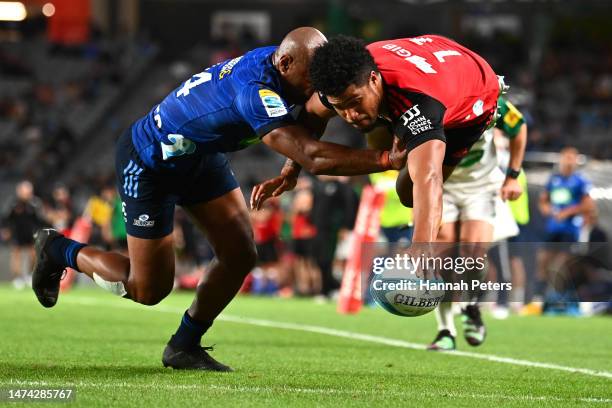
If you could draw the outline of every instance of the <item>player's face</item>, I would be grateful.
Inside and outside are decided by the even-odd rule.
[[[567,148],[562,150],[560,154],[559,161],[559,168],[561,173],[568,175],[574,173],[578,166],[578,152],[573,148]]]
[[[379,109],[382,98],[382,82],[378,73],[372,72],[367,82],[360,86],[353,84],[348,87],[341,95],[335,97],[331,96],[327,97],[328,101],[333,105],[336,111],[346,122],[363,131],[368,131],[374,128],[379,114]]]
[[[312,96],[313,91],[308,72],[308,61],[290,58],[286,56],[281,56],[279,64],[279,69],[284,79],[289,86],[284,89],[287,99],[292,103],[299,104],[303,104]]]

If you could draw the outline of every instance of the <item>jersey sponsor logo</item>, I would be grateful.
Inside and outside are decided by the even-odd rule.
[[[404,123],[404,126],[407,126],[410,121],[421,114],[420,110],[418,108],[418,103],[407,110],[401,117]]]
[[[556,188],[551,191],[550,196],[550,200],[553,205],[561,206],[570,204],[572,200],[572,193],[569,188],[559,187],[561,188]]]
[[[168,144],[162,142],[160,143],[161,147],[163,160],[166,160],[170,158],[188,154],[194,153],[196,149],[195,143],[190,140],[179,134],[168,134],[168,140],[172,143]]]
[[[504,116],[503,119],[504,123],[506,123],[510,128],[514,128],[523,117],[519,110],[513,105],[511,103],[507,102],[506,101],[506,105],[508,109],[508,110]]]
[[[269,117],[278,117],[286,115],[288,113],[286,108],[280,96],[276,93],[270,90],[266,89],[259,89],[259,95],[265,109]]]
[[[222,79],[226,75],[230,74],[235,65],[244,57],[240,56],[231,60],[222,67],[219,73],[218,79]]]
[[[431,120],[421,115],[421,112],[418,107],[418,103],[406,111],[400,118],[403,122],[403,126],[409,129],[412,135],[415,136],[425,132],[434,128],[433,127]]]
[[[474,104],[472,110],[475,115],[478,116],[482,115],[484,111],[484,103],[483,101],[479,99]]]
[[[413,64],[424,73],[432,74],[436,74],[437,72],[432,66],[432,65],[428,63],[426,59],[422,57],[417,55],[413,55],[410,51],[398,45],[391,43],[382,46],[382,48],[391,52],[409,62]]]
[[[150,220],[150,216],[147,214],[141,214],[138,218],[133,220],[133,224],[134,226],[147,227],[153,227],[155,222],[154,220]]]

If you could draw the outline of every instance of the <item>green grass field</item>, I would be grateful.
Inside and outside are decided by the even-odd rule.
[[[487,341],[481,348],[471,348],[460,337],[459,352],[442,354],[424,351],[420,348],[435,336],[435,322],[432,314],[417,318],[400,318],[378,309],[367,309],[355,316],[338,315],[333,304],[320,305],[308,300],[238,297],[205,337],[205,344],[216,344],[214,356],[235,369],[235,373],[181,372],[163,368],[160,361],[163,348],[193,296],[188,293],[175,293],[156,307],[145,307],[94,289],[81,289],[60,297],[57,307],[47,310],[39,305],[31,291],[17,292],[3,286],[0,290],[0,387],[75,387],[77,396],[74,402],[44,406],[132,406],[136,407],[247,406],[466,406],[612,406],[612,321],[606,318],[512,317],[504,321],[487,320],[490,332]]]

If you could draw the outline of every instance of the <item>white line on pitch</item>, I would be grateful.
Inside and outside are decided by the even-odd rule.
[[[308,332],[381,344],[398,347],[420,350],[426,349],[426,345],[408,342],[402,340],[335,329],[319,326],[250,318],[221,314],[218,320],[264,327]],[[444,353],[450,356],[466,357],[513,365],[549,369],[612,379],[612,372],[567,366],[492,355],[456,350]],[[167,313],[183,313],[185,309],[162,305],[146,308],[128,303],[114,303],[88,298],[66,296],[62,301],[80,304],[102,305],[119,308],[150,310]]]
[[[339,395],[364,395],[384,393],[385,396],[406,397],[413,397],[411,393],[394,390],[330,388],[311,388],[280,386],[275,387],[257,386],[240,386],[209,384],[174,384],[151,382],[146,383],[110,382],[93,382],[83,381],[58,383],[46,381],[11,380],[10,382],[0,384],[4,388],[13,386],[32,387],[76,387],[99,388],[131,388],[183,390],[205,390],[227,392],[260,393],[275,394],[279,393],[306,394]],[[422,397],[435,398],[443,397],[448,398],[462,398],[522,401],[546,401],[567,402],[612,403],[612,399],[591,397],[570,397],[566,398],[550,396],[514,395],[495,394],[465,393],[440,390],[440,392],[424,391],[419,391],[418,395]]]

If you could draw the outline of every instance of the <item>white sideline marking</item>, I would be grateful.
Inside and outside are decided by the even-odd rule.
[[[45,381],[30,381],[12,380],[7,383],[0,383],[3,386],[44,387],[76,387],[99,388],[120,388],[186,390],[206,390],[228,392],[259,393],[276,394],[280,392],[298,394],[343,395],[365,395],[382,393],[386,396],[405,397],[413,397],[415,394],[393,390],[367,389],[321,388],[308,388],[281,386],[275,387],[219,385],[213,384],[173,384],[152,382],[140,384],[121,382],[110,383],[86,382],[81,381],[68,383],[57,383]],[[570,397],[566,398],[550,396],[514,395],[451,392],[440,389],[441,392],[419,391],[417,395],[432,398],[444,397],[449,398],[463,398],[520,401],[548,401],[565,402],[612,403],[612,399],[591,397]]]
[[[426,345],[408,342],[401,340],[378,336],[328,328],[320,326],[309,325],[241,317],[223,314],[218,319],[224,321],[266,327],[315,333],[356,340],[418,350],[426,350]],[[451,356],[467,357],[489,361],[514,365],[556,370],[612,379],[612,372],[601,370],[597,370],[559,365],[550,363],[546,363],[479,353],[454,350],[456,351],[443,352]],[[99,305],[128,309],[145,310],[144,308],[127,303],[114,303],[85,298],[65,296],[63,301],[80,304]],[[160,305],[147,309],[165,313],[181,313],[185,311],[181,308]]]

